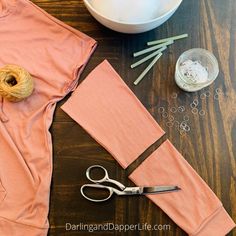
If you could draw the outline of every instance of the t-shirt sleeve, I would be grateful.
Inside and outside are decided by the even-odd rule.
[[[63,87],[66,93],[74,90],[78,82],[78,78],[96,46],[96,41],[78,30],[73,28],[52,16],[42,9],[30,1],[26,0],[22,0],[25,4],[24,14],[27,14],[27,17],[31,19],[30,23],[32,29],[31,33],[34,38],[35,47],[40,48],[40,58],[38,60],[46,62],[40,69],[41,73],[45,77],[50,77],[51,82],[57,83],[61,81],[65,82]]]

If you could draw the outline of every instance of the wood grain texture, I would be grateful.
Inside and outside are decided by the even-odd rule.
[[[236,222],[236,104],[236,50],[236,0],[185,0],[172,18],[160,27],[147,33],[135,35],[126,35],[114,32],[102,26],[91,17],[83,4],[82,0],[32,0],[39,6],[57,18],[89,35],[97,40],[99,45],[82,75],[82,81],[90,71],[104,59],[108,59],[117,71],[153,116],[166,131],[168,137],[191,165],[208,184],[222,201],[226,209]],[[144,197],[120,198],[115,196],[111,201],[101,204],[93,204],[82,198],[80,194],[80,186],[87,181],[85,177],[85,169],[93,164],[101,164],[108,168],[112,176],[127,185],[133,185],[128,179],[127,174],[107,152],[98,144],[77,124],[60,109],[61,104],[66,101],[66,97],[57,107],[53,125],[51,129],[53,137],[54,149],[54,169],[51,193],[50,224],[49,236],[61,236],[90,235],[92,233],[65,230],[66,222],[77,224],[82,223],[99,223],[110,222],[118,224],[135,224],[139,223],[160,224],[170,224],[171,231],[156,231],[102,232],[96,232],[91,235],[125,235],[130,236],[136,235],[145,236],[182,236],[187,235],[178,227],[156,206]],[[193,99],[199,97],[202,92],[188,94],[178,89],[174,82],[174,73],[176,60],[183,51],[196,47],[205,48],[213,52],[218,59],[220,67],[220,74],[215,83],[205,90],[212,94],[208,99],[200,100],[200,108],[206,111],[206,115],[202,117],[192,115],[189,105]],[[133,70],[129,69],[129,65],[134,61],[131,56],[132,52],[142,49],[147,41],[176,35],[188,32],[189,38],[175,43],[168,50],[142,83],[136,87],[131,84],[144,68],[143,66]],[[168,108],[182,105],[186,107],[186,114],[190,116],[191,132],[186,136],[181,136],[175,128],[167,128],[165,119],[158,113],[158,107],[162,106]],[[223,92],[217,101],[213,97],[216,88],[221,88]],[[179,94],[177,99],[170,98],[173,93]],[[229,234],[229,236],[236,236],[236,229]],[[174,119],[181,119],[181,114],[176,114]]]

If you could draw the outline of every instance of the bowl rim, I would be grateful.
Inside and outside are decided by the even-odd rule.
[[[129,25],[139,25],[152,23],[163,18],[169,14],[171,12],[175,10],[179,7],[183,0],[177,0],[177,2],[175,6],[174,8],[173,6],[173,8],[162,15],[158,17],[148,21],[142,21],[134,23],[129,22],[131,23],[120,21],[114,20],[105,16],[99,12],[93,7],[92,6],[89,1],[90,0],[83,0],[83,2],[84,2],[86,6],[88,6],[98,15],[99,15],[107,20],[111,21],[115,23]]]

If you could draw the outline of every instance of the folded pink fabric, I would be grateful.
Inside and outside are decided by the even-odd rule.
[[[190,235],[194,236],[225,236],[231,229],[235,227],[235,224],[223,207],[222,204],[213,192],[168,140],[167,140],[138,167],[129,177],[136,185],[142,186],[165,185],[177,185],[182,189],[177,192],[155,195],[148,195],[148,197],[168,215],[174,221],[184,230]]]
[[[164,133],[164,132],[132,92],[107,61],[104,61],[91,72],[84,82],[82,82],[68,100],[61,108],[67,113],[104,147],[110,152],[123,168],[125,168],[131,163],[151,145],[161,137]]]

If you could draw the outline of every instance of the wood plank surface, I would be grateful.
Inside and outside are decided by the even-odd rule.
[[[127,35],[114,32],[102,26],[89,14],[81,0],[32,0],[39,6],[57,18],[87,34],[97,40],[99,45],[87,66],[81,77],[81,82],[90,71],[105,59],[108,59],[127,84],[166,132],[168,137],[191,165],[208,184],[221,200],[229,213],[236,222],[236,105],[236,16],[236,0],[184,0],[180,7],[171,19],[158,28],[147,33],[135,35]],[[80,186],[86,182],[85,171],[91,164],[101,164],[108,168],[112,176],[127,185],[133,185],[127,178],[129,172],[122,169],[109,153],[108,153],[98,144],[76,123],[59,108],[67,99],[66,97],[57,107],[53,124],[51,130],[53,136],[54,152],[54,167],[49,218],[50,226],[49,236],[102,235],[179,236],[186,235],[167,215],[145,197],[130,197],[124,198],[114,197],[110,201],[99,204],[94,204],[84,199],[80,193]],[[189,48],[205,48],[213,52],[219,61],[220,73],[214,84],[202,91],[194,93],[185,93],[178,88],[174,81],[175,64],[180,54]],[[131,54],[145,47],[145,42],[159,38],[163,38],[188,32],[189,38],[177,42],[167,50],[151,72],[147,75],[145,80],[135,87],[133,82],[143,69],[143,65],[132,71],[128,66],[134,61]],[[66,222],[74,223],[95,224],[110,222],[116,224],[134,224],[141,223],[170,225],[171,230],[163,231],[93,232],[65,231]],[[161,105],[167,110],[174,106],[185,106],[184,115],[189,115],[191,131],[186,135],[182,136],[176,128],[167,128],[166,119],[162,117],[158,110]],[[189,104],[197,97],[200,102],[199,107],[207,113],[203,116],[192,114]],[[199,99],[203,91],[210,91],[210,97],[205,99]],[[218,100],[214,99],[214,95],[217,88],[222,90]],[[180,120],[184,117],[182,113],[172,114],[176,120]],[[229,234],[229,236],[236,236],[236,229]],[[174,93],[178,95],[177,99],[172,97]]]

